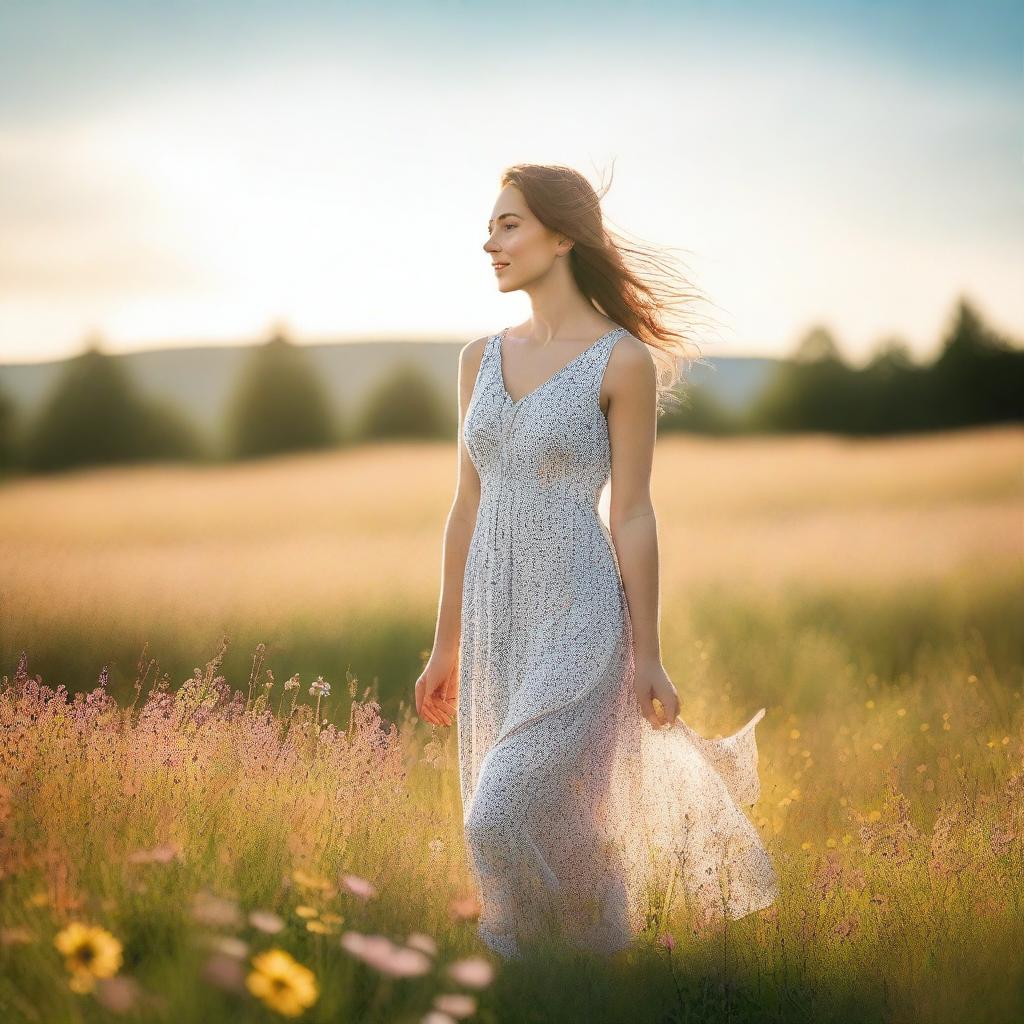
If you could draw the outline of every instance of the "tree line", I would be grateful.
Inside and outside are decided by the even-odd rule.
[[[182,412],[168,402],[141,395],[120,361],[93,345],[66,364],[62,376],[29,423],[20,423],[10,398],[0,392],[0,469],[9,472],[48,472],[89,465],[158,460],[242,459],[328,448],[375,439],[450,438],[456,428],[451,404],[416,367],[402,363],[370,390],[348,431],[341,428],[337,409],[302,349],[279,333],[252,349],[229,399],[219,455]],[[986,326],[969,301],[961,300],[936,358],[928,365],[917,364],[900,342],[884,342],[863,369],[847,365],[827,328],[815,328],[801,341],[791,358],[783,360],[747,409],[737,412],[724,409],[705,388],[683,383],[681,405],[661,416],[659,430],[717,434],[811,431],[864,436],[1024,421],[1024,351]]]

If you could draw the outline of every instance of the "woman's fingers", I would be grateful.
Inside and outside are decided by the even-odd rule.
[[[451,724],[453,699],[435,695],[429,695],[424,702],[421,716],[435,725],[447,726]]]

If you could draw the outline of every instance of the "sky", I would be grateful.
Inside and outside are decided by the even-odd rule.
[[[698,340],[705,356],[789,354],[806,331],[825,324],[852,362],[865,361],[880,341],[899,337],[921,359],[932,357],[962,295],[1000,332],[1024,338],[1024,4],[997,2],[557,2],[260,2],[65,2],[0,0],[0,364],[64,358],[98,337],[109,352],[199,344],[249,344],[281,326],[299,342],[378,338],[470,341],[530,317],[528,295],[499,293],[483,246],[503,167],[523,161],[572,165],[596,186],[612,182],[602,205],[608,228],[676,252],[690,281],[706,298]]]

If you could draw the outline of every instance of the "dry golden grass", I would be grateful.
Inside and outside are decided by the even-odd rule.
[[[406,608],[429,616],[439,593],[441,536],[454,485],[455,459],[451,446],[379,446],[323,455],[306,455],[247,465],[106,470],[16,482],[0,490],[0,554],[4,609],[11,630],[22,620],[60,623],[159,623],[169,628],[256,615],[267,625],[301,616],[313,622],[339,622],[349,613]],[[1021,526],[1024,509],[1024,430],[1013,428],[897,440],[841,441],[825,438],[710,440],[668,436],[658,443],[653,490],[658,515],[665,595],[681,594],[696,584],[775,586],[811,578],[822,584],[933,581],[962,567],[1004,566],[1022,561]]]
[[[825,438],[712,441],[671,437],[659,443],[655,484],[663,563],[663,647],[689,723],[708,734],[737,727],[761,703],[770,709],[758,732],[763,796],[750,812],[781,872],[779,903],[710,936],[692,931],[683,905],[657,921],[629,955],[598,971],[571,959],[502,968],[492,986],[475,990],[482,1021],[1007,1021],[1021,1018],[1024,854],[1024,660],[1021,650],[1024,431],[1016,428],[890,441],[840,442]],[[427,727],[400,705],[393,729],[336,677],[321,706],[305,674],[297,712],[290,665],[269,689],[221,670],[221,653],[192,680],[153,691],[143,713],[129,714],[100,689],[75,703],[34,683],[35,665],[0,686],[0,1005],[14,1020],[99,1020],[100,1009],[136,1008],[149,1020],[262,1020],[295,1007],[306,1020],[423,1020],[435,996],[474,987],[445,972],[458,956],[463,979],[480,970],[464,851],[453,732]],[[12,651],[62,652],[88,690],[115,636],[159,634],[202,663],[209,630],[250,620],[295,636],[296,650],[336,642],[340,623],[410,613],[403,640],[414,652],[429,632],[439,585],[441,533],[454,479],[454,450],[447,446],[381,447],[220,468],[138,468],[23,481],[0,490],[0,651],[14,672]],[[415,664],[395,666],[397,696],[409,696]],[[103,970],[84,970],[85,955],[102,957]],[[359,936],[376,931],[390,938],[374,947]]]

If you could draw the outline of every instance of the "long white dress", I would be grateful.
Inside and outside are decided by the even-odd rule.
[[[610,437],[598,397],[612,348],[628,331],[620,327],[609,332],[518,402],[508,394],[501,368],[502,333],[489,338],[464,421],[463,438],[481,481],[479,510],[466,562],[462,605],[457,728],[465,841],[480,896],[479,936],[501,957],[518,959],[531,939],[565,941],[577,948],[608,955],[626,946],[647,926],[657,892],[682,896],[702,919],[743,916],[773,903],[778,894],[776,871],[759,835],[740,808],[760,796],[754,728],[765,712],[763,707],[737,734],[709,740],[679,721],[673,729],[656,729],[643,717],[634,690],[631,624],[610,532],[598,512],[599,497],[610,477]]]

